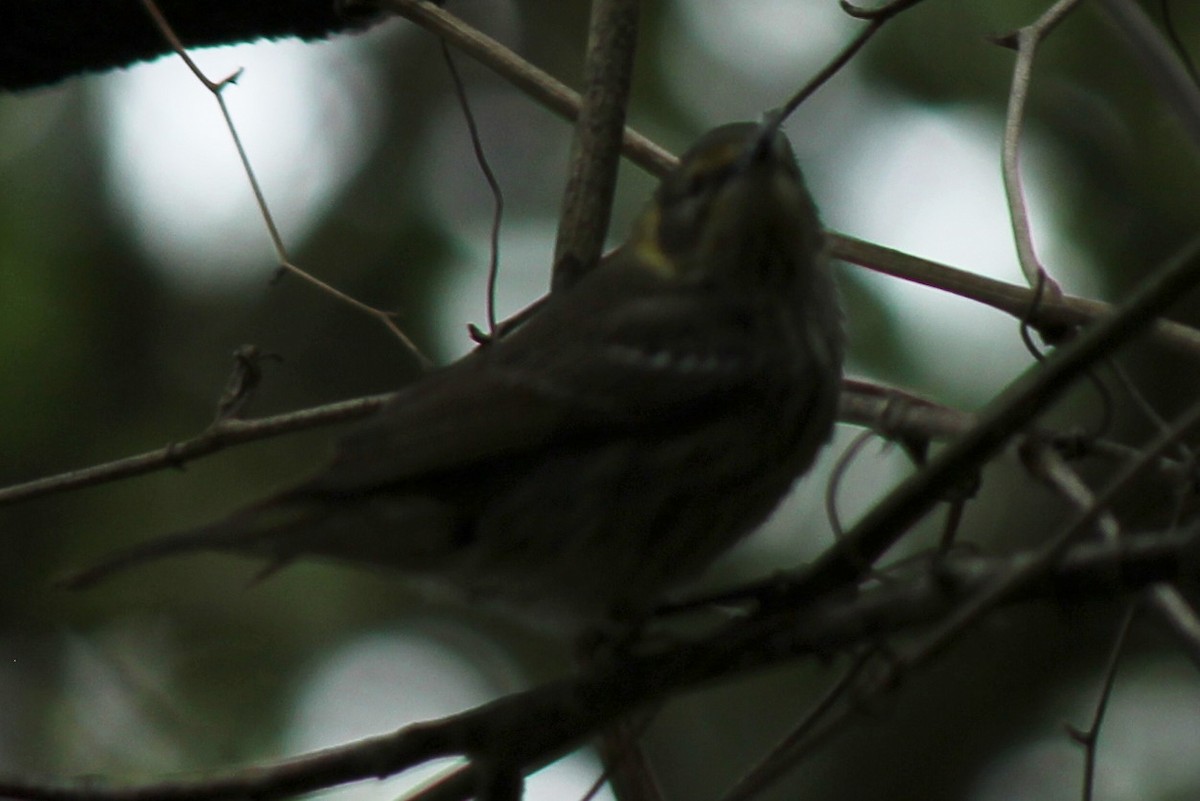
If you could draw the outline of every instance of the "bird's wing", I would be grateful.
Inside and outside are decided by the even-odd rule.
[[[592,308],[586,303],[553,305],[505,339],[490,345],[403,391],[379,415],[345,438],[331,467],[300,490],[326,493],[355,492],[375,486],[471,468],[492,459],[531,452],[581,436],[621,436],[638,429],[653,431],[655,424],[701,405],[721,403],[732,387],[751,379],[757,355],[748,351],[745,314],[726,299],[715,302],[702,293],[666,294]]]
[[[362,491],[377,486],[462,469],[518,449],[536,448],[560,428],[564,409],[555,405],[545,393],[506,381],[504,374],[482,368],[474,363],[459,362],[401,392],[373,418],[365,422],[340,441],[332,465],[299,490],[334,493]]]

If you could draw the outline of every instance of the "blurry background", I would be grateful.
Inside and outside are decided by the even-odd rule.
[[[53,577],[118,546],[212,519],[303,475],[327,456],[334,431],[322,430],[235,449],[177,470],[0,509],[0,771],[134,778],[235,764],[330,745],[459,710],[570,669],[562,649],[497,622],[423,604],[392,579],[321,565],[297,565],[256,585],[253,564],[212,556],[159,564],[79,595],[51,587]],[[416,375],[415,361],[377,324],[288,277],[272,287],[273,252],[214,101],[174,56],[155,63],[0,99],[0,480],[8,484],[140,452],[197,434],[210,421],[236,347],[249,342],[279,356],[247,413],[268,414],[395,388]],[[440,362],[467,351],[466,323],[482,323],[491,203],[434,40],[405,21],[389,21],[359,36],[198,51],[196,58],[212,79],[246,68],[226,97],[295,262],[365,302],[399,311],[401,326]],[[786,126],[830,227],[1019,284],[1000,179],[1000,139],[1013,55],[985,38],[1030,22],[1049,3],[1020,0],[962,3],[930,0],[888,27],[858,60],[800,110]],[[1077,792],[1081,759],[1060,726],[1089,719],[1118,607],[1013,609],[976,633],[931,671],[913,676],[890,708],[864,710],[864,720],[769,797],[979,799],[1070,797]],[[1069,292],[1114,300],[1196,230],[1198,157],[1098,15],[1086,4],[1057,30],[1038,55],[1023,162],[1040,256]],[[668,0],[647,4],[630,122],[676,152],[714,124],[755,117],[784,100],[858,29],[830,0]],[[854,374],[895,383],[964,408],[976,408],[1031,364],[1011,318],[951,297],[841,265]],[[1100,799],[1184,798],[1200,791],[1199,682],[1162,633],[1143,625],[1123,666],[1101,746]],[[570,128],[461,56],[485,149],[506,193],[499,310],[513,312],[545,290]],[[833,670],[804,663],[671,702],[648,734],[648,748],[674,798],[713,799],[804,711]],[[587,13],[585,2],[460,0],[450,8],[570,84],[578,85]],[[819,471],[773,521],[708,580],[720,584],[801,563],[830,541],[821,502],[829,464],[855,433],[842,430]],[[969,511],[963,532],[988,548],[1037,540],[1062,516],[1061,506],[1002,461]],[[1126,360],[1138,384],[1165,414],[1196,395],[1196,366],[1146,346]],[[843,482],[839,502],[848,521],[909,469],[902,455],[870,446]],[[586,753],[536,779],[530,798],[578,798],[599,769]],[[612,231],[616,242],[655,182],[625,164]],[[1180,1],[1171,5],[1183,43],[1200,53],[1200,7]],[[1098,419],[1096,396],[1082,392],[1055,415],[1064,428]],[[1112,435],[1133,441],[1150,429],[1144,418],[1119,415]],[[407,780],[349,790],[362,798],[393,799]],[[1197,323],[1195,301],[1177,316]]]

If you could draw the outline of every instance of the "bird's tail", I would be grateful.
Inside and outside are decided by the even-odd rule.
[[[452,506],[426,496],[382,493],[346,500],[293,491],[256,504],[215,523],[142,543],[116,553],[100,563],[64,576],[58,583],[69,588],[84,588],[134,566],[172,556],[200,552],[230,553],[266,559],[265,572],[271,572],[299,557],[317,557],[369,568],[389,567],[411,573],[440,570],[462,545],[462,520]]]
[[[56,580],[56,585],[71,589],[82,589],[106,580],[115,574],[145,563],[180,555],[203,552],[224,552],[266,557],[271,560],[266,570],[276,569],[288,560],[271,547],[280,532],[296,526],[296,521],[281,521],[269,503],[250,507],[215,523],[182,531],[131,546],[113,553],[95,565],[67,573]]]

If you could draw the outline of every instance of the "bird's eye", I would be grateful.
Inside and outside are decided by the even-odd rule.
[[[724,182],[732,171],[731,167],[723,165],[719,168],[700,169],[689,174],[683,188],[683,196],[690,199],[696,199],[712,193],[715,187]]]
[[[694,198],[704,194],[708,188],[710,175],[704,172],[694,172],[689,176],[684,188],[684,192],[685,196]]]

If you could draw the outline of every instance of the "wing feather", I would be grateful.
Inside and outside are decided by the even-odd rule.
[[[598,288],[581,284],[572,296],[550,306],[516,332],[423,379],[401,393],[380,414],[344,439],[330,468],[299,491],[358,493],[372,487],[472,468],[490,460],[532,452],[582,436],[609,435],[615,437],[652,431],[665,419],[676,419],[682,410],[722,403],[729,391],[760,373],[759,355],[747,352],[745,326],[756,324],[752,311],[702,291],[647,293],[643,286],[627,303],[615,303]]]

